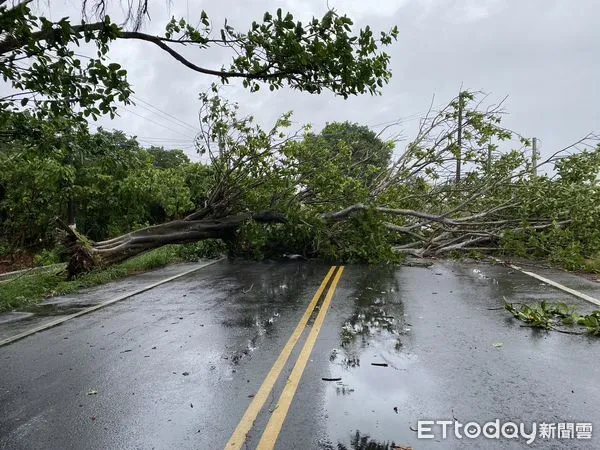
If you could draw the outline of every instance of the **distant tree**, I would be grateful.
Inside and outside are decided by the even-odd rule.
[[[147,152],[154,158],[153,163],[154,167],[165,169],[181,167],[190,163],[190,160],[183,150],[178,149],[167,150],[163,147],[152,146],[147,148]]]
[[[334,122],[326,125],[317,135],[309,134],[305,136],[304,143],[308,146],[316,146],[320,148],[325,158],[334,158],[345,151],[348,155],[348,164],[345,170],[346,175],[362,180],[366,184],[371,183],[377,175],[387,168],[390,163],[393,147],[392,143],[383,141],[371,130],[367,126],[346,122]]]
[[[346,122],[341,123],[339,122],[328,123],[319,134],[323,138],[332,145],[347,144],[352,150],[352,158],[355,163],[368,164],[385,169],[389,164],[391,159],[392,147],[390,143],[384,141],[373,131],[366,126],[355,123]]]

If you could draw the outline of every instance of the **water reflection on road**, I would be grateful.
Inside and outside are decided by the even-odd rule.
[[[348,449],[384,449],[393,448],[391,431],[398,428],[398,407],[408,402],[409,393],[406,384],[407,370],[414,362],[415,357],[410,353],[411,325],[406,318],[401,290],[396,277],[394,268],[372,267],[348,274],[350,288],[346,304],[339,312],[339,334],[338,347],[332,349],[329,358],[331,376],[342,378],[337,382],[331,383],[326,390],[325,399],[328,416],[328,427],[329,443],[323,448]]]
[[[346,445],[340,442],[336,446],[324,447],[324,450],[411,450],[411,447],[401,446],[397,445],[393,442],[385,442],[372,439],[368,434],[364,434],[359,431],[357,431],[349,437],[350,443]]]

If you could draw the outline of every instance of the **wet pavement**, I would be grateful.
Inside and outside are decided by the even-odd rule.
[[[36,327],[42,327],[56,320],[58,317],[78,312],[84,309],[146,288],[159,281],[196,269],[200,269],[213,262],[209,260],[203,260],[193,263],[181,263],[134,275],[127,278],[100,286],[85,289],[75,294],[65,295],[50,298],[41,302],[25,311],[19,311],[4,313],[0,313],[0,342],[5,339]]]
[[[399,448],[600,448],[599,340],[587,337],[526,329],[501,308],[504,302],[564,301],[578,306],[583,313],[592,311],[594,306],[503,266],[439,263],[427,268],[346,266],[277,442],[277,449],[386,449],[394,442]],[[0,349],[0,449],[223,449],[306,308],[330,266],[310,263],[253,263],[224,261]],[[536,438],[530,447],[522,440],[454,439],[443,439],[437,427],[433,439],[417,439],[417,420],[446,420],[484,423],[491,420],[525,422],[528,432],[532,423],[593,423],[592,440]],[[299,352],[296,348],[257,420],[244,448],[255,448]],[[576,287],[576,277],[567,276],[559,282]]]

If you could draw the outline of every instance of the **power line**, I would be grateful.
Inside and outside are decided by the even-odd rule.
[[[185,143],[190,142],[190,139],[178,139],[158,138],[152,138],[141,136],[137,136],[138,139],[150,142],[154,142],[158,143],[165,142],[169,143],[170,142],[177,143],[177,142],[181,143]]]
[[[144,136],[140,135],[139,137],[142,139],[148,140],[159,141],[189,141],[189,138],[185,137],[185,138],[168,137],[160,136]]]
[[[370,128],[376,128],[376,127],[392,125],[397,123],[400,124],[404,122],[408,122],[421,119],[425,117],[428,113],[444,106],[444,103],[441,103],[436,106],[434,106],[426,111],[415,113],[392,120],[385,122],[380,123],[371,125],[366,125]]]
[[[158,146],[165,147],[163,146],[175,147],[183,150],[192,149],[196,146],[190,143],[190,139],[174,140],[167,140],[166,138],[164,142],[158,142],[147,140],[138,136],[128,134],[124,132],[124,135],[131,139],[133,139],[144,146]],[[94,127],[98,130],[108,128],[103,125],[89,124],[89,125]]]
[[[171,143],[176,144],[187,144],[193,142],[193,140],[192,139],[180,140],[177,139],[173,140],[160,140],[162,141],[149,140],[145,138],[136,135],[136,139],[146,142],[156,144],[156,145],[167,144]]]
[[[186,143],[160,143],[160,144],[137,139],[138,142],[145,146],[156,147],[161,147],[185,149],[188,148],[193,147],[193,145],[183,145]]]
[[[389,121],[371,125],[366,125],[370,128],[374,128],[392,125],[396,124],[400,124],[411,121],[418,120],[424,117],[427,112],[417,113],[411,115],[398,118],[394,120]]]
[[[193,147],[193,144],[190,145],[190,142],[194,142],[194,139],[189,138],[183,139],[179,139],[157,138],[161,141],[156,141],[150,139],[124,133],[128,138],[134,139],[141,144],[145,145],[156,146],[167,146],[181,148],[185,144],[189,144],[183,148]],[[107,125],[100,124],[102,125],[90,124],[89,125],[94,127],[98,130],[99,129],[108,129]]]
[[[138,137],[139,140],[144,140],[169,141],[178,141],[185,142],[194,141],[195,137],[188,136],[182,133],[181,131],[175,130],[162,123],[158,122],[152,118],[143,116],[123,106],[118,105],[118,109],[119,108],[132,114],[143,119],[153,123],[166,129],[183,137],[181,138],[164,138],[160,137],[152,138],[154,137],[140,138]],[[97,128],[101,127],[105,128],[109,128],[109,126],[102,124],[100,126],[87,122],[91,125]]]
[[[185,128],[185,132],[189,132],[191,127],[182,126],[180,123],[167,117],[164,117],[149,108],[146,107],[142,105],[136,105],[136,107],[141,108],[149,112],[158,116],[161,120],[165,120],[170,123],[179,127]],[[198,130],[193,129],[194,133]]]
[[[175,125],[185,127],[197,133],[199,131],[198,128],[155,106],[151,103],[133,94],[130,94],[131,97],[148,106],[139,105],[135,105],[166,120]],[[382,127],[395,124],[417,120],[423,117],[428,112],[416,113],[393,120],[376,124],[367,125],[367,127],[372,128]],[[178,132],[149,118],[136,113],[120,105],[119,107],[141,118],[159,125],[171,131],[180,134]],[[91,59],[88,55],[76,54],[78,56]],[[140,140],[146,140],[146,138],[137,138]],[[160,114],[161,114],[165,117],[161,117]]]
[[[192,140],[196,137],[192,137],[186,136],[179,131],[174,130],[166,125],[156,121],[148,117],[143,116],[125,107],[121,106],[119,106],[119,108],[128,112],[143,119],[153,123],[166,129],[181,136],[184,136]]]
[[[383,122],[375,124],[367,125],[370,128],[374,128],[387,126],[397,124],[402,124],[402,123],[414,120],[421,118],[421,115],[416,114],[414,115],[402,117],[394,120]]]
[[[151,103],[133,94],[130,94],[130,98],[131,97],[144,104],[149,106],[135,105],[155,114],[161,113],[164,117],[163,118],[174,124],[179,126],[183,126],[188,128],[195,132],[198,132],[198,127],[194,126],[159,108],[155,106]],[[74,55],[80,57],[89,59],[93,59],[93,58],[84,54],[74,53]]]
[[[154,110],[158,112],[171,119],[170,121],[175,122],[181,126],[187,127],[196,132],[198,131],[198,127],[192,125],[188,123],[181,120],[175,116],[153,105],[149,102],[135,95],[131,94],[131,97],[148,106]],[[142,105],[137,105],[147,110],[150,110]]]

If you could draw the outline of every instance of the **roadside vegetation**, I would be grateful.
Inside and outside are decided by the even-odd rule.
[[[19,275],[12,279],[0,282],[0,312],[10,311],[16,308],[26,308],[33,305],[43,299],[59,295],[75,293],[83,289],[103,284],[142,272],[163,267],[173,263],[188,261],[196,261],[201,258],[220,256],[220,246],[216,243],[204,242],[200,244],[165,246],[148,252],[118,264],[84,274],[72,280],[67,280],[65,276],[65,270],[60,268],[45,272]]]
[[[17,255],[34,255],[35,263],[67,262],[66,272],[25,277],[0,286],[4,310],[50,295],[84,287],[173,260],[223,253],[259,260],[293,254],[306,258],[349,263],[397,263],[406,256],[437,257],[491,254],[541,259],[571,270],[600,271],[600,184],[600,148],[594,135],[588,135],[542,160],[532,155],[532,140],[523,132],[510,131],[502,125],[503,105],[491,104],[483,93],[465,90],[423,116],[417,134],[405,142],[357,123],[331,122],[321,130],[292,125],[292,112],[285,112],[267,129],[241,113],[238,104],[223,97],[217,84],[199,96],[199,124],[194,146],[202,162],[192,162],[182,150],[143,146],[136,138],[117,130],[90,128],[88,121],[116,114],[118,105],[129,104],[133,99],[125,68],[106,57],[109,49],[125,39],[139,40],[162,49],[190,69],[225,84],[237,80],[252,92],[287,87],[316,95],[326,90],[342,97],[363,94],[381,94],[390,77],[389,57],[383,50],[397,39],[398,30],[356,29],[351,19],[333,10],[304,24],[279,9],[252,23],[248,32],[239,32],[226,23],[218,30],[203,11],[198,28],[174,17],[158,37],[139,31],[148,13],[148,1],[124,3],[127,18],[116,24],[106,13],[108,2],[83,2],[83,21],[66,18],[56,21],[37,15],[31,2],[0,3],[0,68],[8,93],[0,101],[0,260],[23,260]],[[201,50],[216,46],[231,54],[231,66],[215,69],[201,67],[177,52],[184,45]],[[83,40],[96,46],[95,57],[84,57],[76,50]]]

